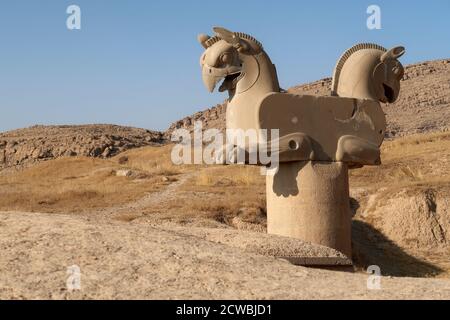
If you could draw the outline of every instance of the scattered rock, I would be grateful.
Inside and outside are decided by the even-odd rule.
[[[102,153],[102,149],[99,147],[97,147],[93,149],[90,153],[91,156],[96,157],[100,156]]]
[[[120,164],[124,164],[128,162],[128,157],[126,156],[122,156],[118,159],[118,163]]]
[[[108,146],[110,147],[105,148],[101,156],[104,158],[106,158],[110,156],[110,155],[113,151],[113,147],[112,146]]]
[[[124,169],[120,170],[117,170],[116,172],[116,176],[123,177],[128,177],[132,176],[133,173],[132,170]]]

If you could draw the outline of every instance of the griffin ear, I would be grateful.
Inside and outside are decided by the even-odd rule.
[[[405,48],[402,46],[398,46],[389,50],[381,56],[381,61],[385,61],[387,59],[397,59],[401,57],[405,52]]]
[[[199,34],[197,37],[198,42],[202,45],[205,49],[209,47],[206,45],[206,41],[210,39],[210,36],[209,36],[205,34]]]
[[[214,27],[213,29],[216,34],[222,39],[226,41],[228,43],[236,47],[240,45],[240,39],[235,33],[228,30],[224,28],[220,27]]]

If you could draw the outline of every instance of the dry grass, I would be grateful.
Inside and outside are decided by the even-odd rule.
[[[163,220],[175,221],[179,223],[198,223],[202,224],[217,223],[235,226],[238,223],[260,227],[265,225],[265,177],[260,175],[258,167],[236,166],[199,166],[197,172],[177,190],[177,201],[163,202],[145,210],[145,216]]]
[[[204,169],[184,185],[183,189],[185,193],[201,192],[200,196],[192,198],[189,204],[190,208],[182,208],[187,215],[194,215],[200,213],[204,216],[213,218],[214,220],[228,224],[233,224],[233,218],[237,217],[250,223],[261,222],[261,217],[265,216],[265,177],[260,175],[259,168],[248,166],[235,165],[233,166],[215,166]]]
[[[233,166],[217,166],[208,168],[208,170],[202,170],[191,183],[196,186],[202,187],[225,186],[238,186],[255,187],[263,185],[265,180],[265,177],[259,174],[259,168],[250,166],[235,165]]]
[[[261,214],[265,207],[265,177],[260,175],[259,167],[243,166],[174,166],[170,159],[172,144],[160,147],[147,147],[127,151],[109,160],[82,158],[64,158],[43,163],[21,171],[0,176],[0,210],[22,210],[56,212],[78,212],[118,205],[140,198],[146,193],[158,190],[177,179],[177,175],[192,172],[196,173],[178,191],[180,201],[167,201],[146,210],[147,214],[158,212],[163,217],[169,219],[192,219],[199,216],[218,221],[228,221],[234,217],[245,216],[248,221],[261,221]],[[384,188],[422,186],[449,184],[450,152],[450,133],[434,133],[425,135],[413,136],[392,141],[386,141],[382,149],[383,166],[377,167],[367,167],[350,172],[351,187],[374,188]],[[135,174],[131,177],[116,177],[114,171],[119,169],[131,169]],[[123,221],[131,221],[137,217],[134,215],[123,217]],[[161,176],[169,177],[166,182],[162,182]]]
[[[420,145],[422,149],[423,146],[429,143],[442,142],[446,143],[446,142],[450,141],[450,132],[432,132],[434,133],[422,134],[416,134],[405,137],[399,139],[388,141],[383,144],[383,150],[390,151],[390,155],[394,155],[399,153],[393,152],[393,150],[401,151],[401,153],[410,148],[414,149],[414,146]]]
[[[352,170],[350,174],[350,182],[352,187],[368,187],[378,189],[383,187],[387,187],[391,188],[396,187],[401,188],[428,185],[443,185],[450,184],[450,132],[441,132],[411,136],[391,141],[386,141],[382,147],[382,165],[378,167],[365,167],[361,169]]]
[[[0,210],[15,210],[53,212],[82,212],[124,204],[140,198],[146,193],[158,190],[177,178],[172,178],[187,169],[172,165],[168,157],[168,146],[164,147],[147,147],[126,152],[115,158],[108,160],[79,157],[69,158],[62,158],[41,163],[17,172],[0,175]],[[132,177],[117,177],[115,172],[122,169],[132,170]],[[171,176],[166,181],[162,181],[162,176]]]
[[[16,210],[58,212],[80,212],[88,209],[103,208],[131,201],[137,198],[147,191],[155,189],[156,185],[150,179],[140,180],[133,180],[127,177],[116,177],[115,172],[118,167],[112,161],[87,158],[63,158],[42,163],[17,173],[0,177],[0,210]]]
[[[147,208],[139,218],[148,218],[153,221],[169,221],[184,224],[194,224],[199,226],[226,225],[235,227],[241,230],[243,224],[245,229],[257,229],[262,232],[266,224],[265,198],[264,193],[257,193],[243,190],[237,191],[226,190],[223,192],[217,193],[213,192],[209,193],[193,194],[188,195],[188,190],[185,195],[181,194],[178,201],[163,203]]]
[[[140,170],[152,175],[172,176],[188,171],[188,166],[179,166],[173,164],[170,158],[170,152],[173,145],[164,145],[166,146],[154,147],[146,147],[129,150],[113,158],[112,160],[122,164],[130,168]]]

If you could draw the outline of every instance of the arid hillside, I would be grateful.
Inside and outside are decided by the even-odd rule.
[[[450,129],[450,59],[445,59],[420,63],[406,66],[405,75],[402,81],[400,97],[395,104],[382,106],[387,116],[388,129],[386,134],[388,138],[426,132],[446,130]],[[172,124],[165,134],[169,138],[173,129],[184,128],[192,129],[194,121],[201,120],[205,129],[210,128],[225,129],[226,102],[225,103],[180,120]],[[327,78],[312,83],[304,84],[290,88],[288,92],[299,94],[330,95],[331,78]]]
[[[0,133],[0,170],[6,168],[28,165],[45,160],[68,156],[80,156],[105,158],[113,156],[128,149],[145,146],[159,144],[163,142],[163,136],[160,132],[136,128],[113,125],[98,125],[87,125],[37,126]]]

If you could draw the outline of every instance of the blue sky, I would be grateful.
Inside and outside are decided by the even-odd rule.
[[[175,120],[221,102],[226,98],[226,94],[209,94],[202,85],[198,60],[203,48],[196,41],[197,33],[211,33],[211,27],[217,25],[251,34],[261,41],[277,68],[281,84],[283,88],[329,76],[337,59],[344,50],[359,42],[375,42],[387,47],[404,44],[408,53],[401,59],[405,64],[434,59],[450,57],[450,0],[408,1],[349,0],[345,1],[291,1],[233,0],[221,1],[75,0],[68,1],[62,0],[2,0],[0,6],[0,131],[37,124],[113,123],[162,130]],[[66,8],[72,4],[80,5],[82,13],[82,30],[69,31],[66,27]],[[368,30],[366,26],[366,9],[371,4],[380,5],[382,12],[382,30]]]

